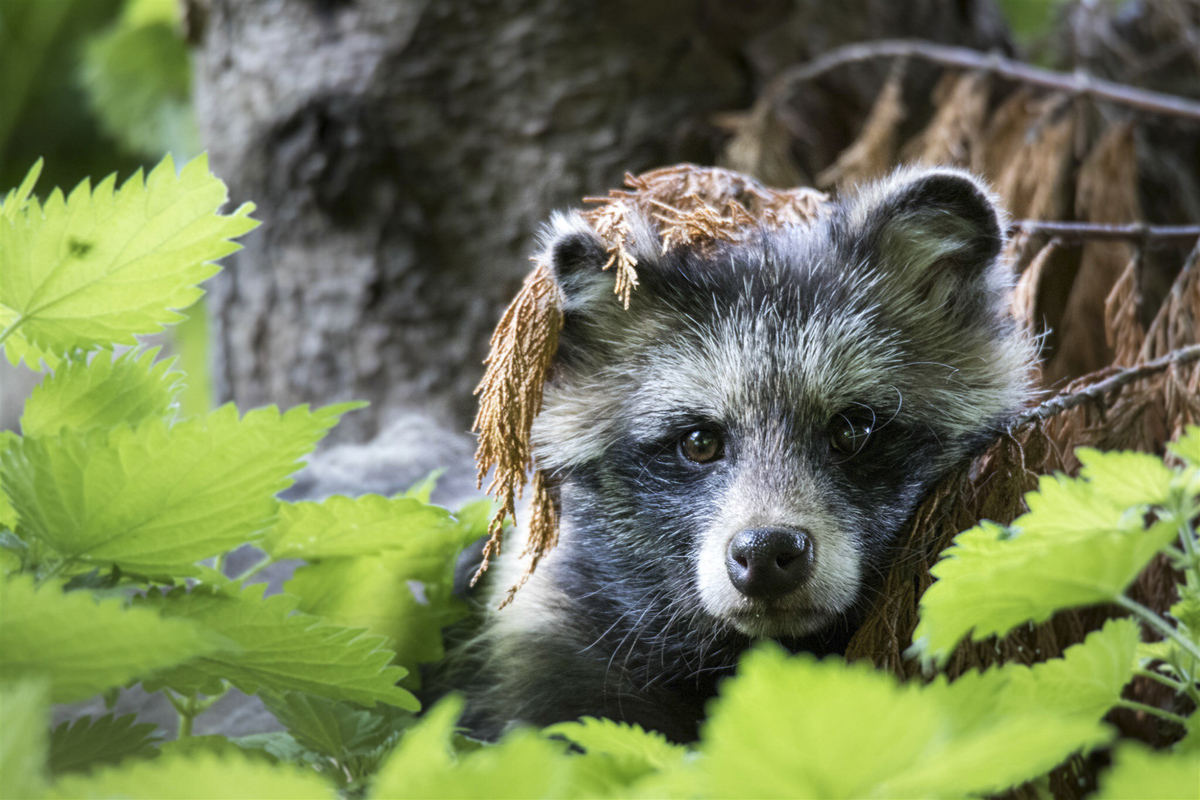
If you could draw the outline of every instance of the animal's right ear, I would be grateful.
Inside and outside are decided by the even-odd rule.
[[[622,310],[623,305],[616,292],[617,270],[613,253],[599,234],[578,212],[555,214],[543,233],[539,262],[547,265],[562,296],[562,310],[569,316],[596,316]],[[623,255],[637,264],[647,263],[658,257],[657,237],[643,218],[635,214],[626,214],[626,238]]]

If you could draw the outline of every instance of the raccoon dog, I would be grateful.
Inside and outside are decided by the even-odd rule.
[[[513,545],[489,573],[488,619],[457,656],[458,688],[467,692],[467,724],[477,735],[496,736],[513,723],[547,724],[593,714],[638,723],[679,740],[693,739],[706,701],[746,648],[761,637],[819,653],[842,649],[895,552],[896,538],[930,485],[987,444],[1026,401],[1032,347],[1006,314],[1011,271],[999,258],[1004,238],[1002,219],[986,189],[964,171],[904,170],[828,207],[814,223],[757,232],[739,242],[661,252],[653,219],[634,220],[639,285],[627,311],[615,296],[604,243],[577,213],[555,215],[545,235],[543,255],[562,294],[565,322],[532,439],[537,464],[556,483],[561,514],[560,542],[509,607],[493,610],[521,572]]]

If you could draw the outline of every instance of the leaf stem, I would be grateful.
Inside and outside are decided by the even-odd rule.
[[[1200,647],[1183,636],[1171,625],[1152,610],[1124,595],[1120,595],[1116,599],[1117,604],[1135,614],[1153,628],[1167,637],[1173,640],[1185,651],[1194,658],[1200,659]]]
[[[275,562],[273,558],[269,555],[264,553],[264,558],[250,567],[238,576],[235,580],[245,582],[266,567]]]
[[[1181,726],[1186,727],[1188,722],[1186,718],[1151,705],[1129,700],[1121,699],[1116,702],[1117,707],[1143,712],[1172,722]]]
[[[25,317],[19,316],[0,333],[0,346],[2,346],[5,340],[25,321]]]
[[[1150,679],[1170,688],[1177,693],[1186,693],[1188,688],[1183,682],[1177,681],[1152,669],[1137,668],[1133,671],[1135,675]]]

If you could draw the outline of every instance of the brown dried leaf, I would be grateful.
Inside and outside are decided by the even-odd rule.
[[[877,98],[856,141],[841,153],[836,161],[818,176],[818,185],[824,187],[848,187],[874,179],[886,173],[894,162],[898,129],[907,114],[902,101],[903,79],[903,69],[894,69]]]
[[[1133,366],[1145,340],[1146,332],[1142,325],[1140,315],[1140,251],[1135,251],[1104,302],[1104,317],[1106,341],[1114,353],[1112,363],[1117,366]]]
[[[1021,146],[1030,128],[1044,110],[1043,103],[1036,100],[1033,91],[1027,86],[1016,90],[994,113],[981,136],[979,146],[972,151],[972,169],[992,181],[996,181],[1013,155]]]
[[[1060,326],[1060,337],[1053,361],[1046,369],[1047,380],[1052,383],[1093,372],[1113,363],[1114,353],[1104,334],[1105,302],[1134,253],[1131,245],[1121,242],[1099,241],[1084,243],[1080,268],[1071,289]],[[1110,126],[1080,167],[1076,196],[1076,216],[1089,222],[1111,224],[1138,222],[1142,217],[1138,196],[1137,157],[1133,123]]]
[[[1041,111],[1036,121],[1012,151],[997,174],[995,188],[1011,214],[1018,218],[1031,219],[1063,219],[1068,207],[1068,180],[1073,159],[1074,143],[1077,112],[1074,103],[1060,97],[1043,102]]]
[[[932,165],[968,166],[979,149],[990,97],[990,81],[987,75],[977,72],[945,75],[939,87],[936,113],[924,130],[905,146],[901,154],[902,160]]]
[[[515,520],[515,500],[526,484],[526,471],[533,466],[530,444],[530,433],[534,419],[541,409],[545,379],[557,348],[558,335],[563,323],[559,291],[548,264],[540,263],[526,279],[522,289],[505,312],[491,339],[486,372],[475,392],[480,395],[480,405],[473,428],[479,435],[476,457],[479,487],[493,467],[495,471],[487,492],[500,500],[500,507],[490,524],[482,561],[474,580],[487,568],[491,555],[499,552],[505,518]]]
[[[724,117],[725,123],[733,126],[736,132],[726,145],[717,162],[720,166],[746,174],[773,186],[796,186],[810,182],[791,154],[791,138],[777,117],[771,103],[760,103],[741,117]]]
[[[1019,325],[1032,337],[1037,337],[1044,331],[1044,325],[1036,317],[1037,301],[1047,265],[1060,246],[1059,240],[1052,239],[1038,251],[1031,262],[1020,275],[1011,300],[1013,314]]]

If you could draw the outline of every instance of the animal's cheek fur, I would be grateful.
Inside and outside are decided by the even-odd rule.
[[[753,604],[732,585],[727,568],[727,553],[733,537],[742,530],[769,527],[790,527],[802,530],[811,538],[814,549],[813,575],[805,585],[781,602],[782,609],[795,611],[776,621],[780,628],[769,635],[800,636],[814,632],[851,607],[860,594],[863,572],[861,545],[856,536],[856,515],[837,508],[829,493],[812,477],[798,479],[783,491],[747,475],[734,480],[720,499],[708,526],[700,533],[695,562],[696,583],[701,603],[708,614],[739,627],[734,617],[753,610]]]

